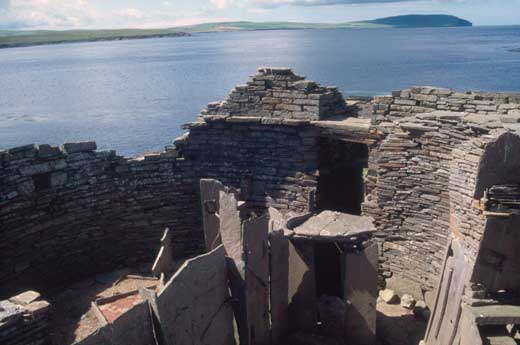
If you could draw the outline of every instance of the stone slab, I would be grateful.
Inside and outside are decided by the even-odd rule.
[[[347,314],[345,326],[345,337],[350,342],[361,345],[374,345],[376,338],[376,303],[378,294],[377,290],[378,278],[378,264],[379,256],[377,244],[373,243],[362,251],[344,254],[344,297],[347,303]]]
[[[269,263],[268,240],[269,219],[267,215],[247,220],[243,223],[243,227],[245,262],[245,274],[247,309],[248,339],[248,344],[261,345],[266,345],[270,344],[269,300]]]
[[[373,221],[371,217],[354,215],[326,210],[310,218],[303,223],[293,229],[296,236],[317,237],[336,238],[338,237],[349,238],[366,234],[376,231]]]
[[[221,242],[219,228],[220,230],[220,222],[218,214],[219,206],[219,192],[224,190],[224,186],[219,181],[212,179],[200,179],[200,192],[202,216],[206,251],[210,251],[217,247]]]
[[[227,282],[227,273],[224,246],[220,246],[210,252],[186,261],[165,286],[163,290],[159,293],[156,300],[158,316],[166,345],[191,345],[195,343],[201,344],[224,345],[234,344],[233,316]]]

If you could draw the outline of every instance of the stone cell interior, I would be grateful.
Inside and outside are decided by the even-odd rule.
[[[213,233],[206,232],[220,222],[218,193],[208,200],[201,199],[200,179],[216,179],[236,192],[238,214],[261,217],[274,208],[283,220],[300,224],[306,216],[317,217],[325,211],[336,211],[351,218],[332,217],[340,227],[299,228],[287,225],[287,234],[315,242],[312,256],[288,256],[303,264],[312,258],[317,280],[291,295],[281,295],[282,304],[296,302],[295,330],[315,321],[312,306],[321,293],[351,302],[339,316],[373,325],[366,301],[347,298],[349,291],[371,290],[373,283],[363,272],[352,273],[359,279],[345,280],[344,272],[354,272],[364,259],[353,255],[349,260],[340,260],[340,294],[338,290],[338,269],[332,245],[359,228],[370,228],[371,241],[377,244],[376,288],[396,281],[418,300],[427,299],[431,315],[424,342],[439,345],[486,341],[484,330],[478,334],[470,330],[500,327],[500,335],[513,340],[517,335],[501,326],[517,324],[518,242],[517,229],[520,110],[520,94],[464,92],[432,87],[417,87],[396,91],[389,96],[345,99],[336,88],[321,86],[286,68],[260,68],[244,85],[238,85],[224,101],[209,103],[197,120],[184,126],[187,133],[168,144],[164,151],[133,158],[121,157],[113,151],[98,151],[95,142],[67,143],[59,147],[44,144],[20,146],[0,152],[0,297],[10,299],[28,290],[39,290],[44,299],[69,285],[102,272],[139,265],[152,266],[166,227],[171,232],[170,252],[177,259],[205,253],[200,260],[188,261],[183,275],[191,276],[192,265],[200,265],[223,277],[222,267],[215,264],[242,252],[226,245],[221,230],[243,223],[229,223]],[[0,314],[0,342],[8,344],[49,343],[47,312],[50,308],[41,298],[35,302],[6,302]],[[144,304],[132,309],[101,333],[104,338],[123,329],[153,310],[158,315],[170,313],[167,294],[145,292]],[[293,326],[286,324],[284,313],[254,319],[257,326],[241,328],[239,333],[244,344],[262,336],[265,318],[278,318],[270,333],[284,337]],[[294,272],[266,270],[265,265],[255,269],[282,280],[295,276],[299,286],[309,282]],[[293,237],[288,253],[306,252]],[[342,309],[339,305],[331,311],[322,303],[320,316]],[[158,341],[157,334],[143,332],[149,341]],[[220,302],[226,299],[224,291],[213,299]],[[479,318],[476,307],[487,307]],[[350,333],[352,337],[369,339],[365,335]],[[262,298],[245,301],[266,301],[265,290]],[[225,248],[217,250],[216,244],[222,242]],[[343,242],[343,257],[349,253]],[[499,304],[506,314],[496,312]],[[187,293],[176,286],[175,293]],[[175,277],[163,276],[164,283]],[[232,312],[231,318],[236,318],[236,305]],[[22,335],[33,329],[30,338]],[[259,232],[251,231],[251,241]]]

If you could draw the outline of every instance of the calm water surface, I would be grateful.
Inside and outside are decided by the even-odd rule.
[[[520,92],[520,53],[507,50],[520,47],[520,27],[476,27],[472,28],[270,31],[201,34],[190,37],[72,44],[9,49],[0,50],[0,149],[31,143],[47,143],[58,144],[66,141],[97,140],[99,149],[116,149],[120,154],[133,155],[161,149],[182,132],[179,125],[195,119],[208,102],[224,98],[235,84],[244,82],[260,66],[290,66],[297,72],[326,85],[337,85],[345,95],[376,95],[415,85],[435,85],[463,90],[508,91]]]

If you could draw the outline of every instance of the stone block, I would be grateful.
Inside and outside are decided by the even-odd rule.
[[[400,304],[403,308],[408,309],[413,309],[413,306],[414,308],[416,302],[413,296],[412,296],[408,294],[405,294],[401,296],[400,300]]]
[[[97,149],[97,145],[94,141],[90,141],[88,142],[66,143],[62,145],[62,150],[68,154],[93,151]]]
[[[389,289],[386,289],[379,292],[379,296],[385,303],[390,304],[395,304],[399,302],[399,298],[395,293],[394,291]]]
[[[12,302],[24,306],[29,304],[39,299],[41,295],[38,292],[30,290],[25,292],[24,292],[9,299]]]

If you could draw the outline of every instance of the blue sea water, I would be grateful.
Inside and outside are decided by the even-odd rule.
[[[298,73],[326,85],[336,85],[346,95],[377,95],[416,85],[430,85],[469,90],[520,92],[520,52],[509,51],[520,47],[520,27],[471,27],[463,28],[336,30],[264,31],[197,34],[189,37],[69,44],[6,49],[0,50],[0,149],[31,143],[59,144],[66,141],[96,140],[100,149],[116,149],[120,154],[133,155],[161,149],[182,132],[180,125],[195,119],[208,102],[223,99],[236,83],[244,83],[258,66],[290,66]]]

